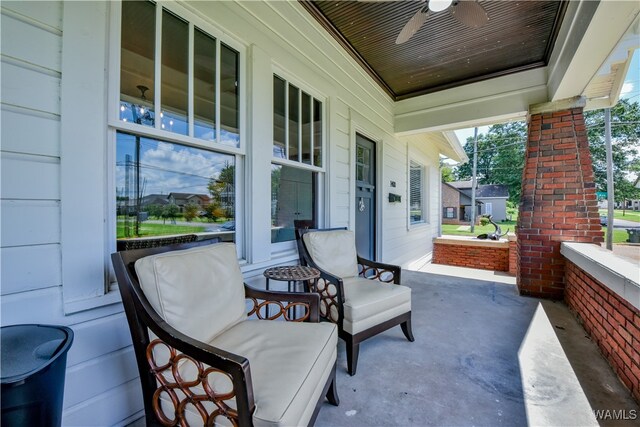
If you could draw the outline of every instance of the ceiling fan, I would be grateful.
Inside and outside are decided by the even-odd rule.
[[[416,12],[406,24],[400,32],[395,42],[397,44],[401,44],[407,42],[422,26],[426,21],[428,14],[442,12],[448,9],[450,13],[457,21],[466,26],[472,28],[477,28],[483,26],[489,19],[488,15],[484,7],[475,0],[421,0],[421,4],[419,8]]]

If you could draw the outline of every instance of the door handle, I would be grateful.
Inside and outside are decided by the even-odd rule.
[[[358,205],[358,208],[360,212],[364,212],[365,208],[365,204],[363,199],[364,198],[360,197]]]

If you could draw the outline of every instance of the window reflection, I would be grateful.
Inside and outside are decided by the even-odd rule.
[[[295,240],[294,220],[315,220],[316,173],[306,170],[293,167],[272,164],[271,171],[271,187],[272,191],[271,206],[271,217],[272,221],[271,236],[272,243]]]
[[[215,106],[216,90],[215,85],[216,63],[216,40],[203,32],[196,28],[194,32],[194,136],[203,139],[211,141],[215,140],[216,136],[215,118]]]
[[[155,126],[155,116],[153,108],[154,103],[155,57],[155,6],[148,2],[122,2],[121,57],[121,72],[120,76],[121,90],[119,113],[120,120],[149,126]]]
[[[185,135],[188,133],[187,119],[188,109],[188,24],[184,21],[166,10],[163,10],[162,25],[162,54],[161,91],[162,110],[160,114],[161,122],[161,129]]]
[[[234,156],[156,140],[118,132],[116,146],[116,196],[117,238],[121,239],[198,233],[207,237],[218,237],[225,241],[235,241],[235,160]]]
[[[239,53],[224,44],[221,44],[221,74],[220,79],[221,101],[221,109],[220,114],[221,126],[220,143],[235,147],[239,147],[240,136],[239,129]]]

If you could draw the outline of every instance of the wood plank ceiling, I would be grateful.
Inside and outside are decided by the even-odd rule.
[[[301,4],[326,28],[394,100],[401,100],[499,76],[547,65],[568,1],[508,0],[478,0],[489,16],[488,22],[480,28],[465,27],[451,15],[450,8],[442,12],[429,14],[425,23],[410,40],[403,44],[395,44],[396,38],[406,23],[425,3],[420,1],[310,1],[300,0]]]

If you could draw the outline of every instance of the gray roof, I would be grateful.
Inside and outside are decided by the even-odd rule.
[[[509,193],[507,185],[497,184],[489,184],[487,185],[477,185],[476,190],[476,198],[509,198]],[[468,196],[471,196],[472,181],[457,181],[446,183],[449,185],[459,190]]]

